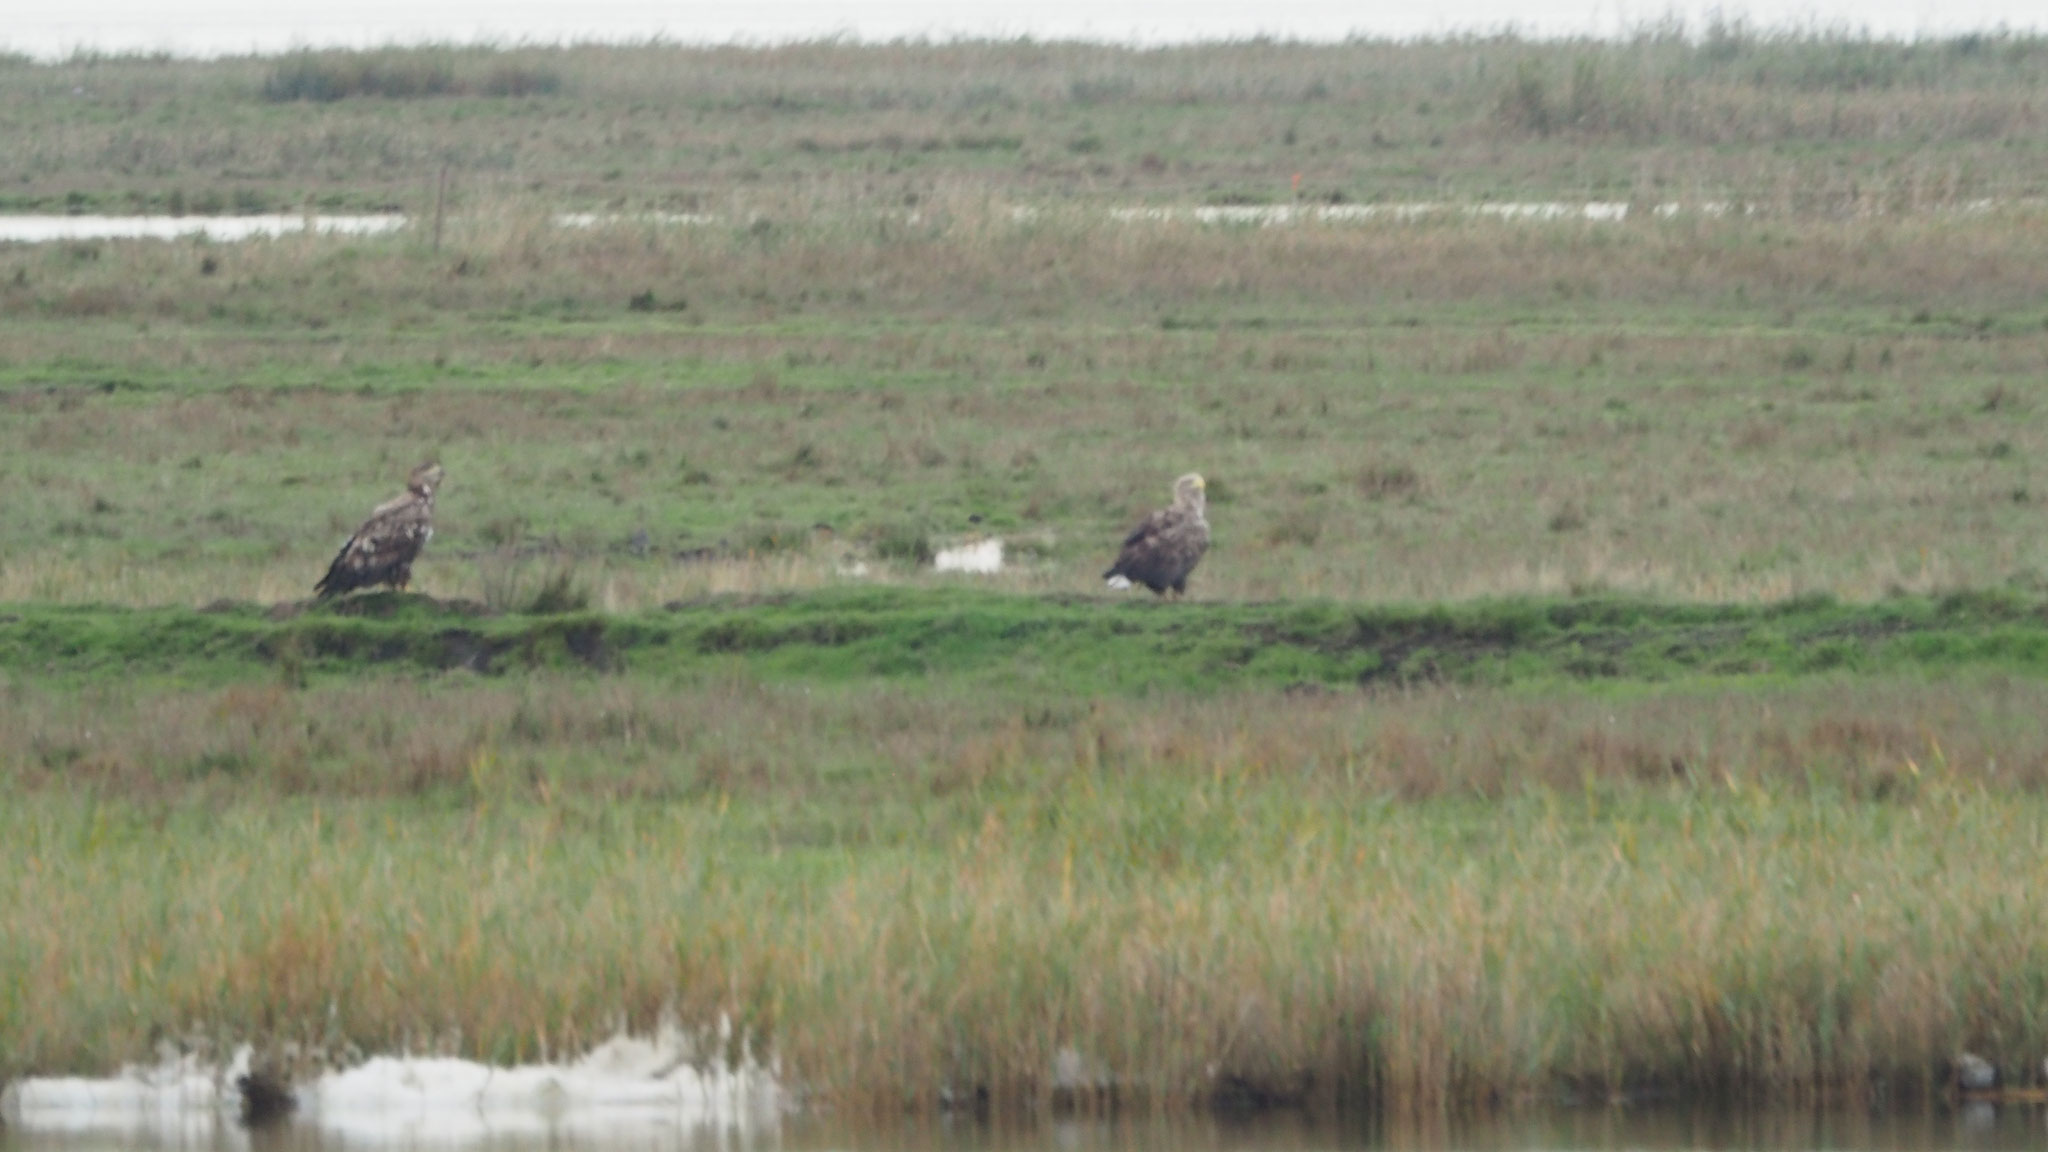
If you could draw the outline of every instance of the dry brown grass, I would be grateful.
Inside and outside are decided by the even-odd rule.
[[[365,797],[676,799],[726,793],[779,801],[844,784],[900,797],[902,786],[938,798],[1098,772],[1138,778],[1215,770],[1252,779],[1291,778],[1346,792],[1405,798],[1510,797],[1532,789],[1758,787],[1872,801],[1919,795],[1937,776],[1948,787],[2035,791],[2048,784],[2048,739],[2031,724],[2043,691],[2025,681],[1986,678],[1947,688],[1916,683],[1829,683],[1770,691],[1662,691],[1638,700],[1534,699],[1470,688],[1403,690],[1364,695],[1305,690],[1278,702],[1263,693],[1201,701],[981,701],[919,690],[785,687],[740,680],[665,686],[639,681],[538,680],[507,684],[458,678],[438,682],[293,687],[253,684],[206,690],[95,688],[60,694],[14,683],[0,712],[0,766],[21,786],[171,802],[186,794]],[[859,777],[884,764],[910,775],[887,783]]]

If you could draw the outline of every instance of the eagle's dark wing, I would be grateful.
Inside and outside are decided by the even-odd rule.
[[[410,492],[379,507],[338,552],[325,576],[316,584],[316,593],[323,597],[339,595],[351,590],[385,584],[403,589],[410,579],[410,567],[432,535],[431,502]]]
[[[1210,538],[1206,520],[1191,509],[1172,507],[1150,513],[1126,538],[1116,562],[1104,574],[1105,579],[1121,577],[1157,592],[1180,588],[1207,548]]]

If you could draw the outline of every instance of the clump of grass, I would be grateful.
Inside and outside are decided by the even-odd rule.
[[[531,596],[520,607],[519,611],[534,615],[552,615],[586,611],[592,604],[592,593],[588,583],[581,578],[573,565],[564,564],[556,567],[543,578]]]
[[[1423,489],[1422,475],[1411,465],[1403,461],[1365,466],[1358,471],[1354,481],[1360,492],[1370,500],[1407,499],[1420,495]]]
[[[929,533],[915,522],[893,521],[873,526],[867,534],[868,547],[877,558],[919,568],[931,566],[936,554]]]
[[[484,604],[493,611],[511,611],[521,598],[530,561],[519,552],[516,546],[501,545],[479,555],[477,559],[477,584]]]
[[[1583,501],[1576,499],[1568,499],[1557,505],[1546,521],[1546,528],[1553,533],[1564,533],[1580,531],[1586,527],[1589,521],[1589,512]]]
[[[440,50],[386,50],[371,52],[339,51],[299,51],[278,61],[264,81],[261,95],[272,102],[312,101],[323,102],[365,96],[404,99],[450,94],[459,90],[451,54]]]
[[[563,89],[563,77],[556,67],[530,60],[505,60],[492,62],[475,87],[483,95],[501,97],[521,97],[558,94]]]
[[[277,59],[262,82],[261,95],[270,102],[331,102],[364,96],[400,100],[475,94],[498,97],[520,97],[557,94],[563,86],[559,69],[532,56],[512,56],[428,47],[370,50],[302,50]]]
[[[1555,134],[1634,136],[1644,131],[1645,97],[1629,74],[1618,72],[1598,54],[1589,52],[1569,59],[1569,79],[1559,86],[1553,86],[1544,62],[1535,56],[1522,60],[1496,100],[1496,121],[1507,131],[1547,138]]]

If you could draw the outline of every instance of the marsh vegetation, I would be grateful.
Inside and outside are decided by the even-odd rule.
[[[435,51],[195,62],[95,58],[0,67],[6,201],[36,210],[402,209],[413,224],[387,235],[0,245],[0,943],[0,1074],[104,1069],[167,1044],[294,1043],[339,1057],[406,1046],[508,1060],[584,1046],[625,1021],[729,1019],[802,1090],[851,1110],[1223,1101],[1418,1110],[1579,1092],[1850,1100],[1933,1092],[1964,1047],[2019,1073],[2048,1053],[2044,879],[2042,424],[2034,384],[2048,353],[2038,41],[1996,36],[1912,46],[1722,30],[1609,44],[1241,45],[1154,51],[1025,44]],[[1110,206],[1289,202],[1303,200],[1610,198],[1745,206],[1608,223],[1456,215],[1240,226],[1112,216]],[[304,604],[336,543],[423,458],[448,469],[413,597]],[[1178,606],[1104,601],[1095,580],[1127,526],[1191,467],[1206,475],[1214,545]],[[936,548],[973,532],[1005,538],[1001,573],[936,573]]]

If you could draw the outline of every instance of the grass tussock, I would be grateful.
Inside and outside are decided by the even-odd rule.
[[[275,61],[261,86],[263,99],[275,102],[327,102],[357,97],[408,99],[463,96],[518,97],[556,94],[562,87],[561,73],[532,56],[456,49],[387,49],[372,51],[298,51]]]

